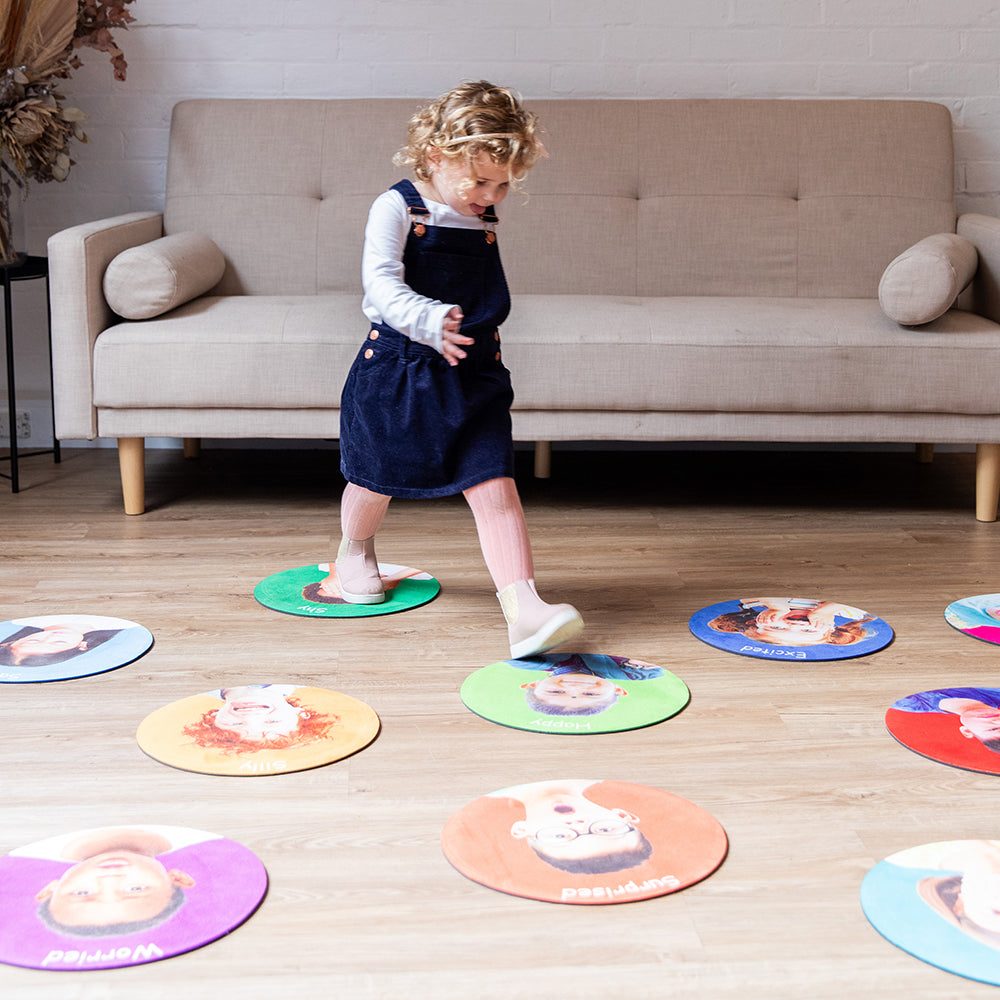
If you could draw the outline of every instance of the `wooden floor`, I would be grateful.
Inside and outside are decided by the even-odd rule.
[[[962,636],[943,621],[943,608],[959,597],[1000,590],[1000,526],[973,519],[973,455],[944,454],[921,466],[908,453],[555,453],[553,480],[533,482],[527,460],[519,474],[543,595],[577,604],[589,624],[579,650],[633,655],[666,666],[686,681],[693,695],[686,710],[660,726],[590,738],[527,733],[496,726],[466,711],[457,692],[467,674],[506,655],[506,632],[477,546],[470,514],[459,499],[394,503],[380,537],[380,557],[430,570],[444,585],[439,598],[421,609],[390,617],[338,622],[287,617],[255,604],[253,586],[272,572],[328,558],[341,486],[334,452],[208,451],[196,462],[164,450],[147,454],[147,514],[121,514],[114,452],[69,449],[60,466],[43,456],[22,462],[22,493],[12,497],[0,480],[0,619],[78,611],[129,618],[151,629],[156,646],[136,663],[89,679],[2,686],[0,853],[61,832],[106,824],[167,823],[214,831],[251,847],[267,866],[271,889],[257,913],[228,937],[177,958],[108,972],[46,972],[0,966],[3,1000],[215,1000],[298,997],[399,998],[881,998],[995,998],[996,989],[943,972],[897,950],[868,925],[858,901],[865,871],[891,852],[930,841],[1000,836],[1000,778],[948,768],[901,748],[883,728],[884,709],[903,694],[950,685],[1000,686],[1000,648]],[[701,804],[726,827],[731,853],[713,877],[674,895],[614,907],[568,907],[503,895],[465,879],[443,858],[438,837],[445,819],[471,799],[509,785],[555,777],[612,778],[657,786]],[[173,770],[143,755],[134,741],[135,726],[153,709],[183,696],[250,679],[326,686],[368,702],[383,721],[377,741],[349,759],[315,770],[254,779],[214,777]],[[871,610],[896,628],[895,642],[869,657],[812,665],[745,659],[702,645],[686,628],[693,610],[753,591],[829,597]]]

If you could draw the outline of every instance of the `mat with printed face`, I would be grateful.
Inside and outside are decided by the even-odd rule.
[[[141,750],[158,761],[181,769],[203,773],[237,776],[259,776],[313,768],[341,759],[368,745],[379,732],[379,716],[366,704],[339,692],[291,684],[246,684],[229,686],[178,700],[149,714],[138,727],[136,738]]]
[[[863,911],[875,929],[893,944],[917,958],[946,971],[994,985],[1000,985],[1000,873],[1000,841],[962,840],[927,844],[897,852],[873,867],[863,879],[860,896]]]
[[[0,962],[29,968],[79,971],[136,965],[170,957],[198,948],[232,931],[255,911],[267,889],[267,875],[259,858],[244,846],[212,833],[176,826],[139,826],[98,828],[56,836],[14,850],[0,859]]]
[[[947,623],[958,630],[983,641],[1000,645],[1000,594],[985,594],[965,598],[953,602],[947,606],[944,613]]]
[[[1000,688],[968,686],[937,689],[915,693],[898,700],[886,711],[885,724],[891,735],[906,747],[930,759],[953,766],[984,773],[1000,774]]]
[[[590,653],[556,653],[494,663],[469,675],[461,687],[461,699],[472,712],[501,725],[534,732],[579,735],[624,731],[656,724],[678,713],[689,702],[689,690],[682,680],[668,671],[644,660],[629,657]]]
[[[695,613],[689,621],[690,630],[698,638],[710,645],[739,655],[785,661],[819,661],[858,657],[881,649],[892,641],[893,631],[886,622],[863,610],[835,601],[796,597],[763,597],[741,599],[714,604]]]
[[[258,583],[253,595],[259,603],[270,609],[297,616],[320,618],[350,618],[383,615],[411,609],[429,603],[440,591],[440,582],[423,571],[394,564],[378,563],[385,590],[385,600],[377,604],[351,604],[344,601],[336,581],[336,570],[328,564],[308,565],[276,573]]]
[[[448,861],[466,877],[490,888],[514,895],[545,901],[589,905],[627,902],[668,894],[702,880],[718,868],[727,853],[727,836],[718,821],[702,808],[682,798],[656,788],[619,781],[563,779],[507,787],[474,800],[453,814],[442,831],[442,849]]]
[[[153,637],[147,629],[135,622],[119,618],[81,614],[57,614],[20,618],[0,623],[0,682],[13,683],[41,682],[76,678],[113,670],[140,658],[153,645]]]

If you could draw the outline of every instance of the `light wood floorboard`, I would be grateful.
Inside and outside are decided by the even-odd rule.
[[[904,694],[950,684],[1000,686],[999,648],[961,635],[944,623],[943,609],[956,598],[1000,590],[1000,526],[974,520],[974,455],[940,453],[926,466],[907,453],[554,453],[551,480],[532,481],[529,454],[519,455],[519,476],[543,594],[578,605],[589,625],[579,649],[633,655],[673,669],[692,689],[691,705],[665,724],[620,735],[564,737],[502,729],[466,711],[457,692],[470,671],[505,656],[505,630],[475,539],[471,516],[460,499],[393,503],[379,541],[380,558],[428,569],[442,581],[442,594],[426,607],[396,616],[340,622],[283,616],[256,605],[252,587],[271,572],[329,558],[341,485],[334,452],[205,451],[196,463],[175,452],[148,452],[145,516],[123,515],[115,452],[66,449],[58,467],[45,456],[22,461],[22,493],[12,497],[0,480],[0,618],[85,611],[134,619],[153,631],[156,646],[135,664],[79,681],[2,685],[0,853],[65,830],[140,822],[181,824],[224,834],[255,850],[269,871],[270,890],[258,913],[229,936],[194,952],[158,963],[104,972],[44,972],[0,966],[0,995],[11,1000],[252,1000],[302,996],[360,998],[683,998],[786,1000],[856,997],[908,1000],[996,997],[996,989],[942,972],[895,949],[865,921],[857,893],[866,870],[891,852],[933,840],[1000,837],[998,778],[947,768],[898,746],[883,727],[884,709]],[[731,852],[715,876],[672,896],[610,907],[559,906],[500,894],[464,879],[442,857],[438,834],[447,817],[474,797],[511,784],[564,776],[614,778],[658,786],[702,804],[724,825]],[[172,770],[143,755],[134,741],[135,726],[152,710],[179,697],[252,679],[301,682],[343,691],[372,705],[383,722],[379,739],[352,758],[316,770],[256,779],[220,778]],[[872,610],[896,628],[894,644],[864,659],[801,665],[741,658],[707,647],[687,632],[693,610],[754,591],[829,597]]]

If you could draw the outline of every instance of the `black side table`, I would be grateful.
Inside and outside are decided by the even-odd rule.
[[[54,396],[52,389],[51,313],[49,303],[48,261],[46,257],[28,255],[19,263],[0,267],[0,277],[2,281],[4,297],[5,345],[10,452],[7,457],[0,457],[0,461],[10,461],[10,474],[0,473],[0,477],[10,479],[12,493],[19,493],[18,458],[52,453],[57,464],[61,459],[59,443],[55,436],[54,409]],[[17,443],[15,372],[13,342],[12,295],[12,282],[30,279],[45,278],[47,317],[47,330],[49,357],[50,395],[52,399],[53,445],[51,449],[29,452],[19,455]]]

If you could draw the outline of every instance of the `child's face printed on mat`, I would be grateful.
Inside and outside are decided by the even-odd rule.
[[[526,819],[512,824],[511,835],[518,839],[526,839],[553,859],[580,859],[633,850],[640,844],[642,838],[637,826],[639,818],[626,810],[617,808],[606,808],[588,800],[584,796],[565,791],[557,791],[539,801],[525,802]]]
[[[956,912],[961,908],[961,914],[988,931],[1000,932],[1000,872],[986,872],[981,869],[972,874],[966,873],[963,877],[958,900],[956,904]]]
[[[1000,739],[1000,709],[979,702],[975,702],[964,707],[960,714],[961,731],[964,736],[984,741]]]
[[[49,899],[49,910],[55,919],[67,926],[100,926],[153,919],[167,907],[176,887],[187,888],[194,884],[189,875],[177,870],[168,870],[154,857],[116,848],[73,865],[58,881],[50,882],[36,897],[39,902]]]
[[[619,693],[618,686],[611,680],[587,673],[562,673],[531,683],[535,699],[546,706],[559,707],[584,703],[594,706],[614,703]]]
[[[768,608],[758,613],[754,631],[760,638],[778,643],[786,642],[801,645],[819,644],[827,641],[832,625],[830,621],[815,621],[811,620],[808,610],[795,609],[790,611],[772,609]]]
[[[294,731],[299,723],[299,709],[289,704],[281,693],[271,688],[244,686],[224,689],[222,693],[224,704],[216,713],[214,723],[218,728],[237,733],[249,740],[259,740],[269,737],[286,735]]]
[[[11,643],[11,649],[20,657],[25,657],[63,652],[73,649],[85,650],[87,646],[83,633],[73,628],[61,625],[49,625],[40,630]]]

